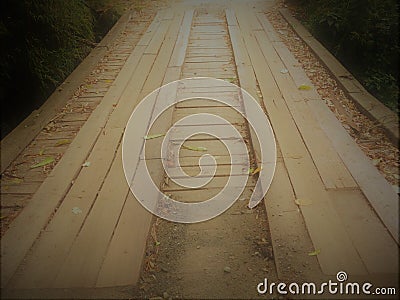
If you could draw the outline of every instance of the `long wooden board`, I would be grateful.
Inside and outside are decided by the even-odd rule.
[[[309,113],[313,113],[319,125],[325,132],[335,150],[339,154],[349,171],[358,183],[370,202],[392,234],[392,235],[398,242],[398,217],[395,212],[398,210],[397,197],[388,184],[362,152],[354,141],[345,131],[339,122],[324,103],[322,103],[318,95],[313,97],[306,103],[310,108]],[[272,42],[276,51],[287,67],[294,82],[298,85],[303,83],[310,84],[306,80],[308,79],[301,67],[295,64],[296,60],[290,52],[280,41]],[[269,23],[264,14],[259,16],[259,18],[265,26]],[[302,30],[300,27],[296,30]],[[301,33],[303,36],[307,33]],[[316,101],[309,101],[312,99]]]
[[[345,268],[350,273],[365,275],[366,271],[343,225],[340,221],[336,211],[330,205],[327,193],[312,159],[297,127],[275,82],[272,74],[268,71],[269,67],[254,36],[254,32],[246,20],[252,19],[252,14],[238,7],[236,14],[245,44],[248,52],[263,95],[263,100],[282,151],[285,163],[297,198],[306,198],[312,201],[312,205],[300,207],[315,248],[321,250],[318,260],[324,273],[329,274],[335,274],[339,268]]]
[[[131,284],[136,284],[139,277],[149,229],[152,215],[141,206],[132,193],[128,193],[123,210],[110,242],[109,247],[96,282],[96,287]],[[184,14],[183,20],[177,37],[174,41],[174,45],[172,53],[169,58],[164,56],[160,56],[160,62],[163,60],[168,62],[168,67],[161,83],[166,84],[179,78],[181,74],[181,64],[185,55],[190,32],[182,25],[189,26],[192,22],[193,14],[193,10],[187,10]],[[156,161],[156,163],[152,168],[156,184],[160,186],[164,171],[161,165],[161,161]],[[167,117],[163,122],[163,126],[167,126],[170,121]],[[178,42],[181,47],[177,47]],[[153,89],[158,87],[154,85]]]
[[[263,31],[257,31],[255,36],[260,47],[283,97],[298,127],[321,177],[327,189],[346,188],[356,188],[357,185],[342,161],[334,149],[329,139],[319,125],[317,121],[313,118],[310,110],[302,97],[299,97],[298,89],[289,74],[281,74],[280,70],[285,69],[285,65],[280,59],[267,36]]]
[[[324,103],[315,101],[311,101],[307,103],[321,126],[331,140],[333,145],[340,156],[372,206],[395,240],[399,244],[399,207],[398,196],[391,186],[379,172],[369,159],[365,155],[352,138],[343,128],[339,122]]]
[[[96,141],[110,114],[120,98],[132,76],[136,72],[146,47],[145,45],[136,47],[118,76],[115,83],[81,129],[63,157],[53,170],[48,178],[44,182],[29,203],[11,225],[9,230],[5,234],[2,239],[1,247],[2,259],[2,286],[6,285],[15,272],[18,266],[48,221],[49,218],[65,195],[71,187],[71,183],[77,175]],[[149,33],[142,36],[145,38],[153,33]],[[159,27],[159,20],[155,19],[154,23],[158,23]],[[29,224],[28,228],[25,224]]]
[[[31,260],[33,264],[37,264],[43,268],[44,262],[48,267],[44,276],[43,285],[47,285],[55,279],[55,274],[59,274],[56,281],[53,282],[53,287],[85,286],[85,284],[90,284],[94,286],[98,272],[101,266],[100,263],[97,267],[97,271],[89,273],[82,273],[79,268],[82,264],[76,264],[74,255],[70,256],[70,261],[65,261],[66,252],[71,246],[77,233],[67,224],[72,224],[68,217],[69,210],[62,211],[62,206],[60,208],[50,224],[56,223],[58,221],[60,225],[52,229],[53,234],[47,239],[50,244],[59,236],[63,237],[62,242],[58,241],[57,246],[65,251],[56,250],[54,259],[50,260],[47,254],[53,250],[45,244],[43,236],[40,239],[40,244],[44,246],[36,251],[38,256]],[[161,25],[167,28],[164,30],[158,30],[154,38],[150,42],[146,49],[143,61],[148,60],[150,63],[148,68],[138,69],[137,78],[132,78],[134,82],[143,85],[144,90],[150,79],[154,83],[160,82],[156,77],[163,77],[166,69],[165,57],[169,57],[174,45],[176,36],[179,28],[181,19],[177,16],[170,27],[171,20],[161,20]],[[141,98],[139,96],[140,87],[137,88],[122,95],[122,99],[119,106],[114,111],[106,125],[105,131],[118,129],[120,132],[114,136],[119,139],[117,141],[107,140],[111,151],[109,154],[103,153],[97,158],[90,159],[93,165],[98,164],[108,166],[111,164],[104,161],[107,158],[113,158],[118,142],[121,138],[124,127],[134,106]],[[97,192],[100,186],[96,187],[94,179],[95,174],[99,180],[97,182],[102,185],[106,173],[98,170],[89,168],[87,169],[93,171],[91,176],[79,176],[76,180],[74,186],[81,182],[85,184],[90,180],[92,188],[96,188],[96,194],[92,195],[84,195],[83,199],[86,205],[95,202]],[[86,251],[88,244],[82,243],[74,244],[73,254],[77,254],[81,250]],[[107,241],[96,245],[105,254],[108,244],[108,240]],[[33,275],[26,272],[26,280],[22,276],[21,283],[26,287],[28,278]],[[39,273],[39,269],[35,271],[33,267],[26,268],[35,274]],[[143,76],[143,72],[147,72],[152,68],[147,79]],[[66,269],[58,271],[64,260]],[[39,276],[35,276],[35,285],[41,286],[38,280]],[[102,262],[103,256],[97,257],[99,259],[92,264]],[[98,152],[95,146],[91,154],[97,155]],[[82,207],[82,215],[87,216],[86,211]],[[122,191],[124,186],[126,187],[126,182],[122,181]],[[65,199],[62,204],[72,202]],[[154,52],[161,54],[155,57]],[[63,227],[67,228],[62,234]],[[114,220],[118,220],[118,213]],[[91,216],[94,210],[90,210]],[[84,219],[80,225],[84,224]],[[94,225],[92,229],[97,229]],[[45,255],[41,259],[40,255]],[[93,255],[93,260],[97,255]],[[164,38],[167,42],[163,43]],[[89,235],[94,234],[92,231]],[[48,270],[55,272],[54,274]]]

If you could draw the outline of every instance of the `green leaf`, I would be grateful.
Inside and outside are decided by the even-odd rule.
[[[310,256],[318,256],[316,255],[320,254],[321,250],[320,252],[320,249],[318,249],[316,250],[307,254]]]
[[[55,144],[56,147],[67,144],[71,143],[71,140],[69,139],[64,139],[57,141]]]
[[[197,151],[207,151],[207,148],[203,147],[198,147],[188,146],[182,145],[183,148],[188,150]]]
[[[224,79],[227,81],[231,83],[234,83],[235,82],[237,78],[233,77],[231,78]]]
[[[163,136],[166,134],[156,134],[152,135],[148,135],[143,138],[146,140],[148,140],[158,138]]]
[[[302,84],[303,85],[301,85],[297,88],[300,90],[311,90],[312,88],[310,86]]]
[[[16,178],[12,179],[9,183],[9,184],[14,185],[21,184],[24,180],[21,178]]]
[[[30,167],[31,169],[41,167],[49,164],[55,161],[54,157],[48,157],[46,158],[40,162],[36,164],[35,164]]]
[[[44,154],[45,150],[45,148],[43,148],[39,151],[39,155],[42,156]]]
[[[251,174],[251,175],[255,175],[261,171],[261,167],[257,167]]]
[[[295,203],[300,206],[302,206],[311,205],[312,203],[313,202],[309,199],[303,198],[301,199],[295,199]]]

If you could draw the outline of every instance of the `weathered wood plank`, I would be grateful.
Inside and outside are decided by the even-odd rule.
[[[104,183],[99,192],[96,200],[81,230],[75,240],[68,254],[61,264],[60,269],[57,273],[54,284],[55,287],[71,286],[80,286],[91,287],[95,286],[98,274],[107,251],[109,243],[125,202],[129,189],[124,176],[122,162],[121,144],[117,149],[117,154],[109,172],[109,175],[105,178]]]
[[[285,66],[276,52],[268,38],[263,31],[257,31],[255,36],[277,84],[280,91],[284,98],[306,144],[308,149],[326,187],[330,189],[341,188],[356,188],[357,185],[334,149],[330,141],[321,128],[316,120],[312,117],[312,113],[301,96],[299,97],[297,87],[288,74],[281,74],[280,72]]]
[[[99,138],[87,160],[91,162],[90,167],[82,168],[73,185],[44,231],[40,236],[25,259],[23,266],[11,280],[10,285],[15,288],[38,288],[53,287],[53,283],[58,272],[77,234],[91,209],[91,207],[102,184],[105,176],[113,159],[115,151],[115,145],[119,143],[122,134],[122,130],[118,128],[111,130],[107,129],[104,134],[100,134]],[[78,208],[81,213],[74,214],[74,209]]]
[[[372,208],[368,205],[367,200],[360,190],[343,190],[339,191],[330,191],[331,201],[345,224],[350,235],[369,273],[374,274],[398,274],[399,270],[399,250],[398,246],[375,213]]]
[[[89,244],[85,243],[86,239],[80,239],[74,243],[72,250],[73,252],[70,257],[70,261],[67,259],[64,270],[59,270],[54,266],[48,269],[56,271],[59,275],[53,285],[53,287],[86,286],[87,283],[90,286],[94,286],[103,260],[103,256],[93,255],[85,260],[87,268],[84,273],[80,268],[83,264],[77,264],[74,255],[77,253],[86,251]],[[150,80],[156,76],[162,77],[165,72],[166,65],[164,57],[170,55],[180,23],[180,19],[178,16],[172,25],[166,24],[168,31],[168,35],[158,35],[154,38],[164,39],[168,41],[164,43],[159,42],[151,44],[162,46],[160,50],[160,54],[156,59],[151,55],[145,55],[144,59],[148,58],[152,61],[155,59],[152,69],[147,80]],[[122,122],[126,122],[129,116],[126,112],[131,112],[129,99],[134,96],[130,93],[122,95],[127,99],[123,102],[129,106],[118,106],[111,116],[106,126],[105,131],[109,128],[118,128],[119,132],[115,136],[120,140],[123,131]],[[118,144],[118,141],[111,141],[107,139],[111,149],[110,153],[102,153],[100,157],[91,159],[93,165],[107,158],[113,159],[113,155]],[[96,245],[97,249],[105,255],[109,240],[113,231],[109,231],[108,240],[106,234]],[[96,213],[102,214],[107,213],[100,209],[92,211],[99,206],[95,202],[90,214],[95,221],[98,220]],[[100,180],[99,183],[103,183],[106,173],[93,170]],[[96,195],[85,197],[85,203],[90,203],[89,199],[96,200]],[[87,179],[78,177],[74,186],[81,182],[87,182]],[[119,214],[118,209],[113,216],[116,224]],[[64,236],[63,243],[68,244],[73,242]],[[127,185],[125,181],[121,180],[122,185],[121,190],[123,191],[125,185],[125,191]],[[89,222],[89,229],[98,230],[98,226],[91,226]],[[56,251],[60,258],[68,253],[59,253],[62,251]],[[61,222],[65,222],[65,215],[60,215]],[[89,231],[86,235],[90,236],[96,233]],[[102,165],[108,166],[112,163],[107,163],[103,162]],[[53,229],[54,232],[60,233],[60,229]],[[134,103],[138,103],[141,98],[139,96]],[[69,249],[72,247],[66,245],[64,248]],[[68,233],[73,232],[69,226]],[[96,153],[96,147],[91,153]],[[42,251],[38,253],[47,253],[48,251]],[[140,93],[138,88],[135,95]],[[93,186],[93,175],[92,174],[91,180]],[[82,227],[86,229],[86,222]],[[121,197],[125,199],[126,193]],[[102,207],[107,210],[107,206]],[[111,177],[116,174],[110,174]],[[62,263],[59,260],[58,265]],[[78,237],[82,236],[79,233]],[[122,169],[121,167],[118,172]]]
[[[2,239],[1,251],[2,263],[2,287],[6,286],[29,249],[47,222],[49,217],[55,209],[60,201],[70,188],[71,182],[77,175],[88,154],[91,150],[97,139],[102,127],[106,124],[109,115],[113,109],[113,105],[116,105],[131,77],[139,65],[141,74],[146,69],[144,64],[139,64],[146,46],[137,46],[127,60],[126,64],[119,74],[114,85],[109,90],[103,100],[91,115],[88,120],[83,126],[65,154],[39,189],[32,198],[30,202],[13,222],[5,234]],[[147,38],[150,33],[144,35],[143,38]],[[25,224],[30,224],[29,228]]]
[[[97,287],[131,284],[135,284],[138,280],[145,248],[147,236],[150,226],[152,215],[139,204],[132,193],[128,193],[124,208],[116,227],[96,282]],[[176,33],[173,38],[167,39],[168,50],[161,52],[155,63],[166,67],[162,72],[158,68],[154,68],[151,75],[154,77],[158,76],[156,80],[148,80],[142,92],[153,90],[159,86],[178,79],[181,73],[181,67],[173,65],[179,64],[180,56],[185,54],[187,45],[185,41],[187,34],[187,30],[181,26],[178,33],[179,26],[171,31]],[[153,179],[156,184],[160,186],[164,172],[160,161],[156,161],[156,164],[152,166]],[[185,12],[186,22],[191,24],[192,11]],[[160,126],[166,126],[170,125],[170,116],[165,118]],[[179,58],[177,62],[172,63],[172,57]],[[182,47],[176,48],[177,42],[182,43]],[[178,21],[184,16],[179,17],[175,16]],[[161,76],[161,82],[157,79]],[[178,37],[184,36],[183,40]],[[175,24],[180,25],[181,21]]]
[[[307,149],[285,103],[266,62],[247,21],[254,16],[251,13],[238,9],[236,13],[240,28],[263,95],[263,100],[281,148],[286,166],[297,197],[310,199],[314,205],[300,207],[315,248],[322,250],[318,258],[323,272],[327,274],[335,274],[338,269],[345,269],[351,274],[365,274],[366,271],[347,233],[343,224],[339,221],[339,217],[328,201],[328,195]],[[302,157],[296,160],[292,157]]]
[[[181,28],[182,28],[175,45],[174,51],[170,60],[169,65],[170,67],[175,66],[182,66],[185,58],[186,50],[188,44],[191,27],[192,22],[193,18],[194,10],[188,10],[190,11],[186,11],[182,22]]]
[[[365,155],[352,138],[342,127],[340,123],[324,103],[316,101],[309,101],[308,104],[322,128],[330,139],[333,145],[340,156],[372,206],[398,244],[399,242],[399,214],[398,216],[399,207],[398,196],[391,186],[379,172],[369,159]]]
[[[270,228],[275,259],[278,275],[281,280],[288,280],[292,278],[293,266],[296,266],[296,272],[300,271],[305,281],[315,279],[321,280],[322,275],[316,256],[309,256],[308,253],[314,251],[313,245],[309,235],[301,213],[298,207],[295,203],[295,194],[284,164],[281,158],[277,164],[273,181],[264,201],[268,218]]]

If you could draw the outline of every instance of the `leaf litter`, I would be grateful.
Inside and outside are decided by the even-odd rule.
[[[323,66],[308,47],[297,35],[279,12],[279,9],[284,7],[283,1],[278,1],[276,6],[270,11],[265,13],[276,31],[282,35],[279,36],[295,57],[311,81],[315,89],[329,108],[365,154],[370,158],[372,162],[389,183],[395,186],[399,186],[399,149],[393,145],[385,134],[381,126],[360,112],[354,103],[346,96],[344,92],[338,85],[335,79],[330,75],[328,70]]]

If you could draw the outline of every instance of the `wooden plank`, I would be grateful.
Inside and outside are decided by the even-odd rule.
[[[160,87],[163,83],[165,84],[178,78],[172,77],[173,79],[166,78],[165,74],[168,70],[169,62],[171,55],[174,55],[175,51],[174,47],[178,37],[179,33],[179,27],[182,21],[183,16],[180,13],[176,15],[170,30],[169,30],[167,38],[165,39],[165,43],[162,47],[163,52],[160,52],[157,58],[153,68],[151,72],[155,74],[159,73],[159,76],[155,76],[149,77],[153,80],[146,80],[145,84],[141,93],[141,95],[143,98],[147,95],[155,90],[155,89]],[[181,69],[178,67],[170,67],[171,71],[176,71]],[[170,81],[164,81],[168,79]]]
[[[2,269],[2,286],[6,285],[31,246],[47,222],[49,217],[55,209],[60,201],[70,188],[71,182],[76,176],[97,139],[102,127],[106,124],[109,115],[113,109],[113,105],[117,104],[128,83],[131,78],[131,74],[136,71],[137,66],[145,67],[143,64],[140,66],[139,63],[146,46],[137,46],[128,59],[126,64],[119,74],[114,84],[107,93],[103,100],[92,113],[88,120],[83,126],[63,157],[32,198],[30,202],[13,222],[3,237],[1,245]],[[143,38],[147,38],[148,34],[144,34]],[[29,228],[25,224],[30,224]]]
[[[18,270],[15,276],[11,279],[9,287],[18,288],[44,288],[52,287],[56,276],[70,248],[72,243],[91,209],[94,201],[115,154],[115,145],[118,145],[123,131],[119,128],[111,130],[107,128],[105,134],[101,134],[92,151],[88,158],[91,163],[90,167],[82,168],[72,187],[55,213],[53,217],[34,245],[29,253],[25,258],[23,267]],[[76,214],[72,212],[76,207],[80,209],[81,213]]]
[[[356,188],[357,185],[334,149],[329,139],[321,128],[316,120],[312,117],[312,113],[304,101],[298,94],[298,90],[294,82],[288,74],[281,74],[280,72],[285,66],[276,52],[268,38],[263,31],[259,31],[254,34],[268,64],[280,91],[283,96],[304,140],[321,177],[325,185],[328,189],[343,188]]]
[[[18,194],[1,194],[1,198],[0,200],[2,209],[4,207],[24,207],[30,198],[30,195]]]
[[[255,76],[252,70],[251,62],[244,44],[240,29],[236,26],[228,26],[234,56],[238,75],[241,88],[245,89],[253,98],[258,99],[257,88],[257,84]]]
[[[197,192],[195,192],[191,189],[189,190],[180,190],[172,192],[172,196],[174,200],[176,200],[180,202],[189,203],[202,202],[208,200],[217,195],[221,192],[217,189],[202,189]],[[232,186],[230,186],[229,190],[224,192],[227,197],[230,197],[230,195],[240,195],[240,191],[241,191],[243,187],[241,186],[236,187]]]
[[[391,186],[379,172],[358,146],[351,136],[344,130],[340,123],[324,103],[315,101],[311,101],[307,103],[310,107],[320,125],[332,142],[333,145],[368,200],[397,243],[399,243],[399,217],[398,213],[399,209],[398,196]]]
[[[218,166],[214,175],[214,177],[226,177],[230,175],[233,176],[244,176],[249,174],[248,169],[243,167],[244,168],[237,167],[235,170],[231,169],[231,165],[221,165],[223,166]],[[182,167],[182,170],[188,175],[192,177],[198,175],[200,171],[199,167],[197,166],[188,166],[186,167]],[[168,169],[168,171],[172,179],[182,178],[186,178],[186,174],[185,176],[181,176],[179,172],[178,173],[179,169],[178,167],[172,167]],[[215,151],[218,155],[222,155],[226,154],[217,150]],[[232,155],[240,156],[243,153],[236,153]],[[209,175],[203,175],[201,176],[199,175],[199,178],[204,177],[209,177]]]
[[[139,277],[139,271],[141,266],[152,215],[140,205],[139,201],[135,199],[132,193],[129,193],[113,236],[103,264],[99,273],[98,278],[96,283],[96,287],[104,287],[130,285],[135,285]]]
[[[296,272],[300,272],[305,282],[317,279],[321,280],[323,275],[320,270],[316,256],[309,256],[308,253],[314,251],[313,245],[309,235],[301,213],[298,207],[295,203],[295,194],[284,164],[282,160],[279,160],[276,167],[275,175],[264,202],[269,223],[276,266],[278,274],[280,280],[288,280],[292,279],[293,273],[293,266],[296,266]]]
[[[222,26],[204,25],[202,26],[197,26],[193,28],[193,33],[200,33],[215,34],[226,33],[226,31],[224,27]]]
[[[171,180],[168,181],[168,185],[164,185],[163,187],[163,191],[166,192],[178,191],[182,191],[186,190],[191,191],[205,189],[216,189],[220,191],[227,183],[229,177],[214,177],[209,183],[204,186],[200,188],[185,188],[177,184]],[[253,185],[250,180],[246,183],[248,187],[254,187],[254,183]],[[186,184],[189,184],[190,180],[191,179],[184,180],[180,179]],[[241,177],[243,178],[240,180],[245,180],[250,176],[246,175]]]
[[[53,287],[70,287],[77,286],[94,287],[104,258],[107,252],[108,245],[124,205],[129,189],[123,172],[121,144],[117,151],[117,155],[106,178],[99,192],[96,200],[81,230],[75,240],[68,254],[63,261],[57,274],[54,282]]]
[[[162,20],[159,27],[155,33],[154,38],[152,38],[146,49],[144,53],[147,54],[152,54],[157,55],[160,48],[164,40],[164,36],[165,36],[168,30],[170,22],[170,20]]]
[[[272,42],[273,45],[276,51],[281,58],[282,62],[283,60],[290,75],[297,86],[304,84],[312,87],[312,90],[306,91],[298,91],[299,95],[307,101],[321,101],[321,97],[315,89],[311,81],[305,73],[299,62],[295,58],[288,48],[284,44],[283,42]],[[341,103],[338,101],[333,101],[333,103],[338,112],[346,119],[346,123],[357,128],[357,126],[353,120],[353,116],[349,112],[345,110]]]
[[[207,60],[210,62],[223,62],[227,63],[231,61],[231,59],[228,55],[220,56],[219,56],[212,54],[208,56],[187,56],[186,58],[186,62],[189,63],[200,63],[206,60]],[[215,59],[210,60],[211,57]]]
[[[181,28],[176,45],[175,46],[174,51],[170,60],[169,66],[182,66],[185,58],[186,49],[187,47],[190,33],[194,10],[190,10],[185,12],[184,18],[182,22]]]
[[[222,49],[226,48],[228,44],[227,43],[224,39],[220,39],[216,40],[216,39],[211,38],[206,40],[191,39],[189,43],[189,47],[194,47],[198,49],[208,48],[217,49]]]
[[[136,284],[139,276],[146,244],[147,236],[150,226],[152,215],[139,204],[131,192],[128,195],[120,218],[114,232],[102,266],[97,279],[96,286],[98,287],[133,284]],[[160,63],[167,62],[169,66],[166,72],[161,73],[154,69],[156,75],[161,75],[165,74],[163,81],[164,85],[179,78],[181,71],[181,67],[174,66],[177,61],[172,62],[172,58],[178,58],[186,52],[187,43],[183,42],[181,48],[177,48],[176,44],[182,42],[179,36],[186,36],[186,30],[181,27],[177,38],[174,40],[175,48],[171,48],[172,54],[168,54],[164,51],[158,58]],[[152,168],[156,184],[160,186],[164,171],[159,160]],[[147,89],[156,88],[158,83],[155,81],[148,81]],[[192,12],[185,13],[187,23],[191,17]],[[167,117],[160,126],[165,126],[169,125]],[[176,23],[181,25],[181,22]]]
[[[236,26],[238,25],[237,21],[236,16],[232,8],[229,8],[225,10],[225,14],[228,27],[229,26]]]
[[[216,61],[202,60],[204,61],[196,62],[186,62],[185,65],[184,69],[187,71],[195,70],[200,68],[201,69],[222,69],[229,70],[233,72],[236,70],[230,65],[230,61],[226,62],[226,61]]]
[[[360,110],[372,119],[380,122],[391,141],[397,146],[399,143],[399,119],[396,113],[392,111],[377,99],[371,95],[327,49],[311,35],[306,32],[308,32],[304,26],[292,16],[289,11],[285,9],[281,9],[280,12],[294,30],[310,48],[315,54],[317,58],[321,61],[343,89],[345,93],[357,106]],[[387,117],[382,120],[383,116]]]
[[[245,89],[256,101],[260,102],[257,86],[257,82],[251,64],[251,62],[246,49],[238,26],[228,26],[231,41],[234,55],[241,88]],[[250,134],[252,150],[255,160],[258,166],[263,168],[262,161],[267,162],[272,162],[275,158],[276,144],[273,136],[273,132],[265,132],[265,137],[267,133],[272,135],[272,142],[271,139],[267,143],[274,143],[269,146],[274,150],[264,154],[264,157],[261,157],[261,146],[257,135],[252,126],[250,126],[246,123],[247,130]],[[263,191],[267,191],[272,180],[273,172],[271,172],[269,180],[262,181],[260,186]],[[250,107],[248,104],[244,103],[244,109],[246,114],[251,117],[256,114],[250,110],[256,107]],[[233,12],[227,12],[231,14],[231,18],[236,18]],[[275,168],[274,164],[273,168]]]
[[[193,133],[195,129],[198,132],[207,132],[210,128],[210,124],[204,124],[206,125],[183,126],[175,127],[173,131],[170,135],[170,141],[181,141],[185,140],[190,141],[199,140],[197,141],[206,140],[217,140],[236,139],[233,134],[228,133],[231,125],[213,125],[213,131],[216,133],[217,137],[212,136],[207,134],[198,134],[194,135],[187,139],[188,135]],[[240,133],[244,134],[245,132],[243,129]]]
[[[207,50],[209,49],[200,49],[194,48],[192,49],[191,49],[190,53],[187,53],[187,57],[200,56],[208,56],[206,57],[214,56],[216,57],[222,55],[226,55],[226,49],[213,49],[213,51],[211,52]]]
[[[200,77],[211,77],[219,79],[228,79],[232,78],[232,73],[228,71],[226,72],[222,72],[204,69],[203,70],[197,71],[186,72],[186,71],[181,73],[183,78]]]
[[[215,155],[214,158],[215,158],[218,165],[224,165],[239,164],[243,164],[247,156],[247,154],[245,155],[235,155],[231,156],[227,155]],[[179,159],[181,167],[182,166],[198,166],[198,160],[194,159],[191,157],[183,157]]]
[[[275,30],[272,25],[267,19],[264,13],[257,13],[257,18],[261,25],[263,29],[267,34],[269,38],[270,41],[274,42],[278,42],[282,41],[278,35],[277,35]]]
[[[131,284],[136,284],[139,277],[143,257],[146,244],[147,236],[150,226],[152,215],[140,205],[138,200],[136,200],[132,193],[128,193],[127,199],[120,218],[114,232],[106,255],[97,280],[96,286],[100,287]],[[159,160],[156,163],[151,165],[151,169],[152,177],[157,186],[161,186],[164,171]],[[167,83],[175,79],[179,78],[180,68],[172,67],[165,72],[164,83]],[[132,157],[139,159],[139,155],[141,148],[136,148],[138,152],[133,153]],[[139,129],[134,132],[139,134],[139,139],[141,139],[144,133]],[[170,125],[166,119],[161,126],[165,126]],[[147,130],[148,123],[143,121]],[[157,197],[157,194],[148,196],[152,197]],[[138,159],[136,162],[140,165],[140,161]],[[135,174],[141,174],[141,170]],[[149,111],[148,115],[152,114]],[[164,73],[157,73],[162,75]]]
[[[163,11],[158,11],[153,21],[149,26],[144,34],[139,41],[138,40],[137,46],[145,46],[149,45],[149,44],[159,27],[162,19],[163,19]]]
[[[163,20],[172,20],[174,17],[174,10],[172,8],[169,8],[165,9],[163,16]]]
[[[11,183],[7,184],[6,182],[2,182],[1,187],[1,193],[2,197],[7,194],[17,194],[15,193],[22,194],[31,194],[35,193],[41,184],[41,182],[35,182],[29,181],[27,182],[25,181],[18,184],[15,184]]]
[[[175,120],[177,120],[189,115],[193,114],[206,113],[217,115],[223,118],[231,123],[241,123],[245,122],[241,114],[232,108],[230,107],[217,106],[219,107],[194,108],[190,108],[178,109],[176,112],[174,116]]]
[[[190,39],[193,41],[198,41],[209,40],[214,38],[217,37],[221,39],[223,39],[225,35],[223,34],[218,34],[212,35],[204,33],[196,33],[196,35]],[[223,25],[223,24],[224,23],[220,24]],[[196,26],[198,25],[193,25]]]
[[[340,191],[331,191],[330,195],[333,204],[344,222],[356,248],[362,259],[369,273],[374,274],[399,274],[399,250],[398,246],[377,216],[372,208],[368,204],[367,200],[360,190],[342,190]]]
[[[310,199],[313,204],[308,206],[300,206],[315,249],[321,249],[318,259],[324,274],[336,274],[338,269],[345,269],[351,274],[365,274],[366,271],[343,225],[340,221],[336,211],[330,205],[327,193],[308,151],[282,97],[271,73],[267,71],[269,68],[246,20],[253,18],[251,13],[241,10],[235,10],[245,44],[248,52],[263,95],[263,99],[279,143],[282,148],[282,152],[287,169],[297,197]],[[299,159],[294,159],[290,157],[302,157]]]
[[[142,98],[136,98],[140,89],[136,89],[130,93],[122,95],[123,100],[110,117],[105,130],[109,128],[120,131],[114,136],[119,139],[116,141],[107,140],[111,150],[107,153],[101,153],[100,157],[95,157],[90,160],[94,166],[97,162],[107,167],[111,164],[115,150],[122,135],[125,123],[128,119],[133,107],[131,103],[137,103]],[[164,39],[170,42],[160,43],[154,43],[150,42],[152,46],[157,45],[163,46],[159,50],[162,55],[157,56],[157,60],[153,55],[148,54],[144,56],[144,60],[148,58],[152,63],[155,58],[154,64],[149,75],[148,80],[154,79],[154,77],[163,77],[167,63],[166,64],[163,56],[169,56],[175,41],[172,37],[176,36],[180,22],[179,16],[170,28],[167,23],[168,35],[158,35],[154,37]],[[74,267],[79,267],[82,265],[71,262],[66,269],[67,273],[61,275],[53,285],[55,287],[86,286],[83,284],[95,284],[100,265],[98,266],[97,273],[93,266],[87,273],[79,273],[79,269],[74,269]],[[67,228],[67,232],[60,234],[63,227],[58,228],[56,225],[51,231],[58,236],[63,236],[62,244],[58,241],[57,247],[64,249],[70,249],[76,234],[72,226],[65,226],[64,222],[68,224],[70,223],[67,212],[62,213],[61,206],[51,223],[51,224],[57,220]],[[48,285],[58,272],[58,268],[61,266],[61,262],[65,260],[67,252],[58,250],[51,263],[47,257],[46,263],[53,264],[48,267],[45,276],[50,277],[42,282]],[[95,188],[96,185],[93,179],[95,173],[99,180],[100,185],[103,181],[106,173],[90,168],[94,173],[89,176],[91,179],[91,186]],[[96,194],[91,196],[86,194],[85,199],[85,204],[88,205],[95,200],[99,186],[96,190]],[[73,188],[81,182],[85,184],[89,179],[80,176],[76,179]],[[144,73],[147,70],[142,68],[140,75],[143,79],[139,81],[144,85],[143,90],[146,86]],[[104,254],[108,244],[108,240],[103,240],[104,244],[95,245],[100,249],[104,248]],[[88,245],[78,243],[75,249],[79,253],[81,246],[84,250]],[[51,249],[45,249],[36,250],[39,254],[44,253],[46,256]],[[103,257],[93,256],[93,259],[97,257],[97,260],[91,262],[95,265],[96,262],[102,262]],[[35,278],[35,285],[40,285],[38,275]],[[22,277],[21,281],[26,285],[28,280]],[[35,258],[35,263],[43,261],[43,259]],[[91,154],[96,155],[96,145]],[[58,240],[51,236],[48,240]],[[108,158],[112,160],[109,162],[103,162]],[[139,80],[132,77],[132,80],[138,81]],[[137,100],[132,102],[132,97]],[[85,214],[84,208],[82,208],[83,214]],[[43,244],[43,239],[41,236],[41,243]],[[32,270],[32,266],[26,268]],[[63,206],[67,199],[63,201]],[[74,256],[70,256],[73,261]],[[39,273],[37,269],[34,273]],[[118,214],[115,219],[117,221]],[[164,71],[161,67],[164,66]],[[92,229],[97,227],[95,225]],[[28,279],[30,274],[28,273]]]

